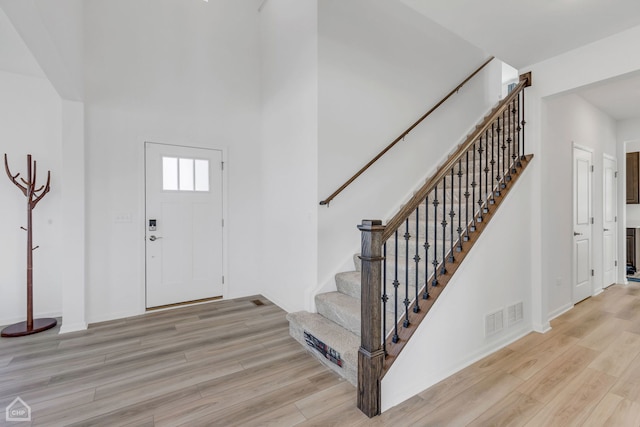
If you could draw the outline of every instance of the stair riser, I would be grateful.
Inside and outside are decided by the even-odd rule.
[[[309,353],[323,364],[351,383],[353,385],[357,387],[357,369],[357,356],[352,358],[347,356],[343,350],[341,353],[343,366],[340,367],[325,358],[316,350],[310,347],[306,342],[304,335],[305,328],[298,324],[294,321],[290,320],[290,335],[300,343]],[[329,339],[319,336],[312,330],[308,330],[308,332],[317,336],[317,337],[330,345]],[[355,343],[353,351],[357,352],[358,345]]]

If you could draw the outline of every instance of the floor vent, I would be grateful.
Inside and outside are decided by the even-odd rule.
[[[265,305],[261,300],[257,299],[251,301],[254,305],[259,306],[263,306]]]

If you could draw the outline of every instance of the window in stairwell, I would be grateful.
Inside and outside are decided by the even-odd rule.
[[[163,190],[170,191],[206,192],[209,191],[209,161],[201,159],[170,157],[162,157]]]

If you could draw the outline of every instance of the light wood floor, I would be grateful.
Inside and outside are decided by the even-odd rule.
[[[33,425],[178,426],[293,425],[342,426],[466,426],[518,425],[537,426],[640,426],[640,284],[627,286],[614,285],[597,297],[591,298],[552,322],[552,331],[543,335],[534,333],[471,366],[370,421],[355,408],[355,389],[310,357],[300,345],[289,337],[285,313],[262,297],[217,302],[96,325],[87,331],[59,336],[56,330],[26,338],[0,339],[0,425],[4,425],[4,408],[18,395],[32,407]],[[265,305],[253,305],[252,299],[260,299]]]

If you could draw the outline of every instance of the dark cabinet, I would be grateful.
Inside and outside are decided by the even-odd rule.
[[[639,179],[640,157],[640,152],[633,152],[631,153],[626,153],[626,204],[636,204],[640,203],[640,183]]]
[[[626,236],[627,258],[627,265],[630,265],[636,268],[636,228],[627,228]]]

